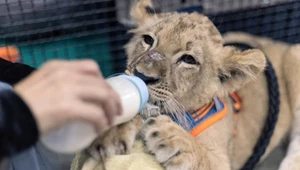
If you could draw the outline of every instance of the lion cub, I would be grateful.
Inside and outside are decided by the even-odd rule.
[[[114,128],[93,143],[89,150],[92,156],[99,160],[101,154],[108,157],[117,154],[126,154],[131,148],[136,137],[140,137],[145,141],[145,145],[163,167],[168,170],[224,170],[239,169],[250,156],[263,128],[268,111],[268,96],[266,79],[263,73],[266,65],[266,55],[272,63],[278,78],[280,89],[280,112],[279,119],[270,143],[263,157],[264,158],[277,146],[288,133],[293,118],[298,122],[297,109],[297,99],[299,92],[297,87],[300,82],[299,76],[295,76],[300,70],[300,57],[297,57],[287,44],[282,43],[241,33],[231,34],[222,36],[214,25],[206,16],[196,13],[170,13],[154,14],[149,9],[152,5],[150,0],[140,0],[132,8],[131,15],[137,25],[136,29],[131,30],[133,37],[126,47],[128,58],[128,74],[134,74],[143,78],[147,84],[150,91],[150,98],[149,103],[159,107],[160,116],[152,117],[142,113],[142,117],[137,116],[134,120]],[[208,103],[212,102],[217,96],[227,105],[227,112],[224,117],[194,137],[188,132],[189,125],[182,113],[192,110],[198,110]],[[232,103],[228,96],[231,92],[237,92],[243,102],[238,119],[234,119],[234,113]],[[299,154],[295,151],[292,157],[287,156],[288,161],[280,167],[285,170],[297,169]],[[224,46],[224,40],[228,42],[242,42],[247,43],[258,49],[242,51],[232,46]],[[174,115],[179,120],[181,127],[171,119]],[[295,123],[293,134],[297,134]],[[238,134],[232,133],[236,127]]]

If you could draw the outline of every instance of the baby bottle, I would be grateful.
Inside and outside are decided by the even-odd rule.
[[[55,152],[62,153],[74,153],[79,151],[89,146],[98,135],[95,130],[94,126],[86,122],[76,121],[78,122],[73,122],[66,125],[61,128],[51,132],[45,136],[42,136],[41,139],[42,143],[49,149]],[[147,102],[149,97],[149,93],[146,84],[139,78],[135,76],[119,75],[117,76],[111,77],[106,80],[119,95],[121,99],[121,102],[123,110],[123,114],[120,116],[116,116],[114,120],[113,125],[114,126],[124,123],[132,119],[135,115],[139,113]]]

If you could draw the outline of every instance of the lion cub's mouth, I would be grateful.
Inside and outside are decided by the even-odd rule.
[[[159,83],[160,82],[160,78],[151,77],[147,76],[140,72],[135,69],[133,73],[133,75],[137,76],[138,77],[144,81],[146,85],[154,85]]]

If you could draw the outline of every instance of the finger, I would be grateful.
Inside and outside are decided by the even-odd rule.
[[[113,125],[112,124],[116,115],[118,115],[117,104],[114,99],[108,99],[103,102],[103,106],[104,112],[108,120],[109,125]]]
[[[97,85],[100,83],[102,83],[106,81],[100,76],[99,75],[95,76],[95,74],[85,74],[81,72],[72,70],[70,67],[61,67],[51,73],[47,74],[49,75],[44,75],[40,81],[37,81],[35,85],[40,84],[46,86],[51,84],[53,86],[69,88],[73,88],[73,86],[77,86],[77,84],[82,86],[91,85]]]
[[[76,61],[71,61],[69,64],[70,69],[73,69],[82,73],[89,74],[97,76],[103,77],[103,76],[98,65],[95,61],[91,60],[78,60]]]
[[[68,72],[73,74],[78,73],[93,75],[98,77],[103,78],[103,76],[96,62],[92,60],[77,60],[71,61],[57,60],[53,60],[46,63],[38,70],[37,70],[30,74],[30,75],[27,79],[31,80],[29,81],[22,81],[22,85],[26,87],[33,83],[41,82],[39,81],[45,79],[46,79],[52,76],[52,77],[57,78],[56,76],[58,72]]]
[[[123,110],[122,109],[121,99],[119,94],[106,82],[105,83],[105,88],[107,88],[107,92],[110,94],[108,96],[109,100],[107,102],[111,104],[106,105],[111,107],[107,107],[107,110],[113,110],[113,113],[116,115],[122,115]]]
[[[89,84],[89,85],[84,86],[80,86],[74,89],[76,94],[78,94],[80,97],[82,99],[89,102],[93,102],[98,105],[102,107],[110,125],[113,121],[114,117],[119,114],[120,114],[121,110],[120,107],[121,103],[119,98],[115,92],[110,88],[105,87],[101,86],[94,86]]]
[[[41,68],[40,74],[44,75],[51,74],[52,74],[57,71],[64,70],[71,72],[76,72],[80,73],[89,74],[102,77],[102,74],[97,63],[93,60],[87,59],[83,60],[73,60],[69,61],[63,60],[53,60],[48,62],[44,65]]]
[[[90,122],[94,125],[97,131],[102,131],[108,128],[108,121],[101,106],[99,106],[93,103],[89,102],[81,101],[77,101],[79,102],[74,102],[74,106],[71,112],[70,113],[71,119],[82,120]]]
[[[123,114],[123,110],[121,100],[121,96],[114,91],[116,93],[112,94],[112,100],[116,101],[116,111],[117,109],[116,114],[120,116],[121,115]]]
[[[107,110],[110,112],[105,112],[109,118],[110,121],[111,115],[111,114],[116,115],[121,115],[122,113],[122,108],[121,101],[120,97],[108,83],[103,79],[98,78],[91,76],[73,75],[74,83],[77,86],[73,89],[84,99],[87,100],[98,101],[102,103],[105,110]]]

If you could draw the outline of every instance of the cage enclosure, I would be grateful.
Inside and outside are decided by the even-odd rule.
[[[132,24],[128,13],[131,4],[133,0],[70,0],[0,0],[0,46],[12,46],[16,47],[20,54],[20,62],[36,67],[38,67],[47,60],[56,58],[65,59],[69,59],[92,58],[98,62],[105,76],[124,70],[126,58],[123,48],[130,36],[126,33]],[[300,25],[300,1],[294,0],[166,0],[162,1],[158,0],[154,0],[155,10],[168,11],[191,12],[195,11],[203,13],[209,16],[222,33],[229,31],[243,31],[258,35],[265,36],[291,43],[299,42],[300,36],[300,31],[298,28]],[[3,53],[14,53],[6,48]]]
[[[132,22],[129,16],[129,9],[134,0],[0,0],[0,57],[13,61],[27,64],[37,68],[42,65],[45,61],[53,59],[68,59],[66,60],[89,58],[96,60],[105,76],[124,71],[126,64],[126,56],[123,47],[131,36],[127,32],[132,26]],[[187,12],[198,12],[203,13],[208,16],[222,33],[230,31],[242,31],[261,36],[268,37],[290,43],[300,43],[300,0],[154,0],[155,10],[166,12],[170,11]],[[270,162],[278,165],[281,159],[277,157],[273,157]]]

